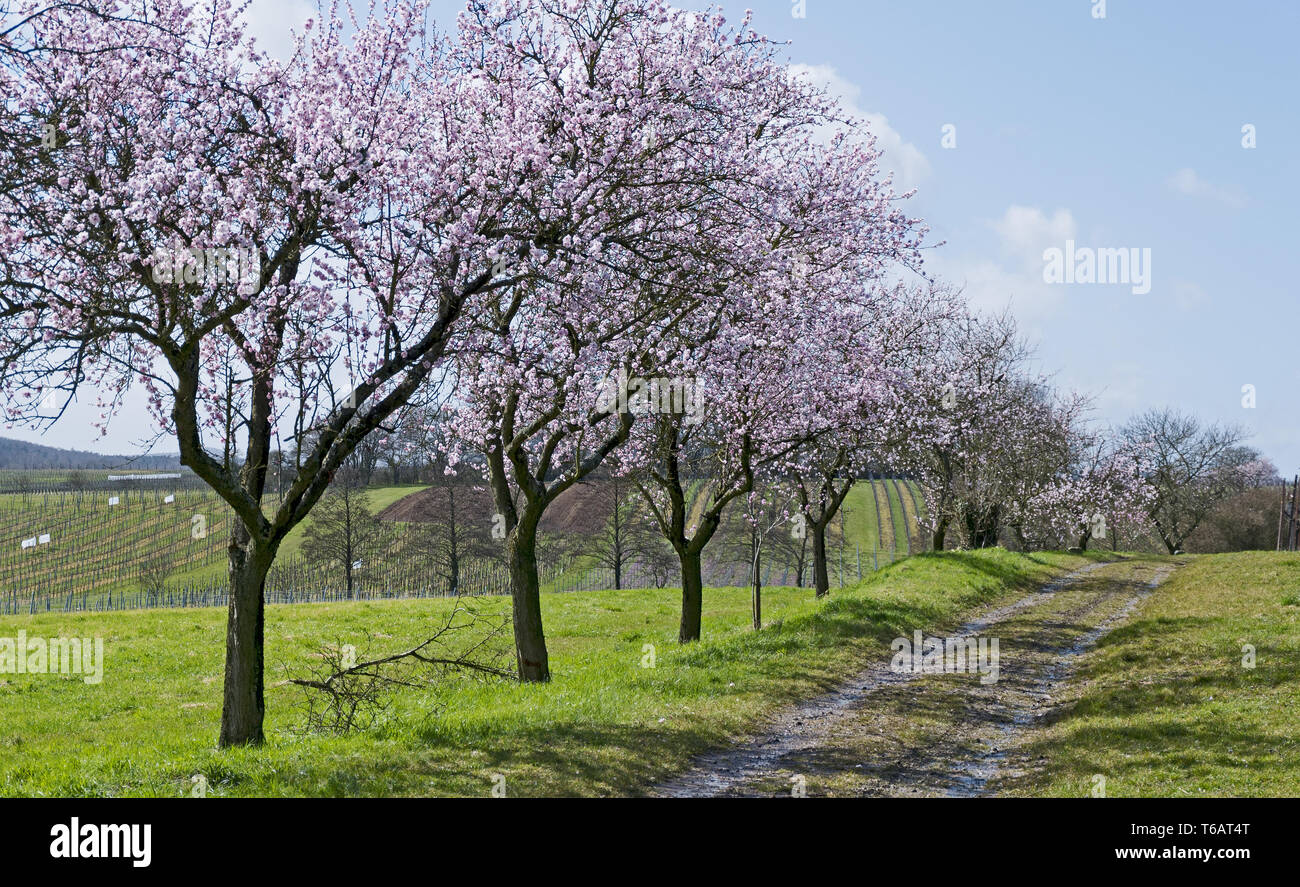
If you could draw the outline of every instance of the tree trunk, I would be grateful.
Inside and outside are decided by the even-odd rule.
[[[699,552],[678,552],[681,568],[682,590],[682,608],[679,632],[679,643],[697,642],[701,636],[702,612],[702,559]]]
[[[612,526],[613,534],[611,552],[613,563],[614,590],[622,590],[622,568],[624,555],[623,548],[623,528],[621,520],[621,508],[620,491],[616,478],[613,487],[614,505],[612,517]]]
[[[353,600],[353,567],[355,560],[354,542],[356,538],[354,534],[353,521],[353,510],[352,491],[345,488],[344,493],[344,563],[346,591],[346,600]]]
[[[943,552],[946,539],[946,532],[948,525],[948,518],[940,518],[932,535],[932,551]]]
[[[507,543],[507,556],[509,561],[513,622],[519,680],[524,683],[545,682],[550,680],[549,664],[540,608],[540,591],[536,559],[536,538],[537,516],[527,514],[510,533]]]
[[[761,630],[762,589],[761,570],[761,553],[756,544],[752,565],[752,599],[753,627],[755,631]]]
[[[829,582],[826,558],[826,550],[825,525],[811,524],[810,528],[813,536],[813,568],[816,597],[820,598],[829,595]]]
[[[997,504],[978,511],[969,510],[966,515],[966,524],[972,548],[981,548],[995,547],[998,543],[998,538],[1000,534],[1000,508]]]
[[[247,532],[240,525],[233,535],[229,550],[230,599],[228,613],[224,691],[219,747],[263,744],[264,696],[264,588],[266,575],[273,560],[273,552],[260,551],[249,541]]]

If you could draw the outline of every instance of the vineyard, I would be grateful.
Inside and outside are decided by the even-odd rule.
[[[57,607],[67,610],[117,606],[108,599],[128,589],[156,593],[170,576],[220,565],[230,530],[230,510],[212,494],[193,490],[125,489],[113,491],[0,494],[0,609],[9,613]]]
[[[81,472],[75,481],[82,489],[69,489],[68,472],[9,472],[0,472],[0,598],[0,614],[131,609],[155,607],[223,606],[227,604],[226,551],[233,516],[228,506],[212,492],[197,488],[191,476],[136,476],[127,481],[109,472]],[[371,599],[506,593],[509,574],[500,559],[463,557],[455,583],[447,565],[431,554],[435,525],[384,520],[380,532],[361,549],[354,564],[352,598]],[[843,585],[924,547],[917,521],[922,502],[913,482],[878,477],[855,485],[829,532],[831,582]],[[301,528],[287,539],[265,585],[269,604],[343,600],[349,597],[341,564],[313,562],[301,554]],[[593,557],[559,547],[541,563],[541,584],[548,591],[596,590],[613,587],[613,571]],[[705,565],[708,583],[720,587],[747,583],[750,566],[740,557],[720,556]],[[807,583],[811,567],[805,564],[802,579],[791,558],[769,557],[763,563],[761,574],[766,585],[791,586]],[[624,565],[622,582],[628,588],[676,585],[676,577],[634,561]],[[409,488],[372,488],[368,494],[375,504],[409,495]]]

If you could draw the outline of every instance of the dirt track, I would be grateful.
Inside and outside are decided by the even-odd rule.
[[[1034,763],[1017,760],[1014,752],[1049,712],[1081,656],[1127,617],[1140,600],[1168,576],[1173,567],[1140,560],[1092,564],[1057,580],[1013,604],[989,612],[948,635],[998,638],[998,679],[982,682],[979,673],[919,674],[893,671],[886,655],[838,689],[779,714],[763,735],[748,743],[702,756],[691,770],[655,788],[655,795],[674,797],[735,796],[789,796],[798,789],[810,796],[979,796],[994,777]]]

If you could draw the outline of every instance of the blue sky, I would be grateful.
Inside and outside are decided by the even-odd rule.
[[[930,267],[966,289],[974,303],[995,309],[1008,303],[1060,384],[1094,392],[1103,420],[1119,422],[1147,406],[1173,405],[1214,420],[1242,424],[1283,473],[1300,471],[1300,341],[1295,280],[1295,208],[1300,201],[1300,82],[1293,43],[1300,32],[1300,3],[1109,0],[1104,18],[1093,18],[1093,0],[846,2],[807,0],[804,19],[793,18],[795,3],[754,3],[759,30],[791,40],[791,61],[819,69],[865,113],[886,118],[886,165],[911,172],[915,208],[946,245],[932,252]],[[1080,246],[1151,248],[1151,292],[1134,296],[1130,286],[1044,284],[1042,251],[1070,237]],[[1255,125],[1256,148],[1242,148],[1242,126]],[[1256,386],[1256,408],[1242,407],[1242,386]],[[956,148],[941,146],[944,124],[955,126]]]
[[[1230,3],[1180,0],[1107,0],[1104,19],[1094,17],[1095,0],[877,0],[804,0],[802,10],[791,0],[720,4],[733,23],[752,7],[757,30],[790,43],[789,60],[836,92],[874,127],[900,184],[918,189],[910,208],[932,228],[929,269],[965,288],[973,303],[994,310],[1009,304],[1057,383],[1096,394],[1099,419],[1118,423],[1148,406],[1173,405],[1209,419],[1243,425],[1284,475],[1300,472],[1300,315],[1297,311],[1294,208],[1300,204],[1300,82],[1293,43],[1300,34],[1300,4],[1279,0]],[[1080,247],[1151,249],[1151,291],[1137,296],[1129,285],[1044,283],[1043,250],[1071,239]],[[104,440],[75,416],[44,435],[17,429],[0,433],[62,446],[126,452],[140,439],[139,406],[133,403]],[[255,0],[251,14],[254,28],[273,49],[312,7],[300,0]],[[451,26],[461,1],[434,0],[435,17],[442,26]],[[1242,407],[1242,387],[1256,388],[1256,408]],[[1243,148],[1242,126],[1255,127],[1256,148]],[[955,126],[956,147],[943,147],[944,125]]]

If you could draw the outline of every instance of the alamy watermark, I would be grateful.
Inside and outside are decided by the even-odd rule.
[[[155,250],[152,259],[153,280],[159,283],[172,283],[201,284],[206,287],[227,284],[255,283],[261,276],[260,253],[253,247],[233,247],[163,249]]]
[[[29,638],[25,630],[20,630],[15,637],[0,637],[0,674],[81,674],[86,684],[100,684],[103,676],[103,641],[102,637],[88,638]]]
[[[1103,248],[1077,247],[1072,239],[1066,241],[1064,250],[1053,246],[1043,252],[1043,279],[1046,283],[1089,284],[1130,284],[1133,295],[1145,295],[1151,290],[1151,248]]]
[[[980,684],[995,684],[999,676],[999,639],[967,636],[926,638],[918,629],[913,638],[897,637],[891,643],[891,649],[895,651],[890,667],[895,673],[938,674],[980,673]]]
[[[50,856],[57,859],[80,858],[103,859],[130,859],[134,868],[148,867],[151,862],[151,824],[107,824],[81,823],[77,817],[71,817],[69,824],[56,824],[51,829]]]
[[[703,387],[696,377],[684,376],[642,378],[638,376],[629,377],[626,369],[620,368],[616,378],[607,378],[601,388],[598,396],[597,409],[607,413],[642,415],[651,414],[683,416],[686,425],[698,424],[703,416]]]

